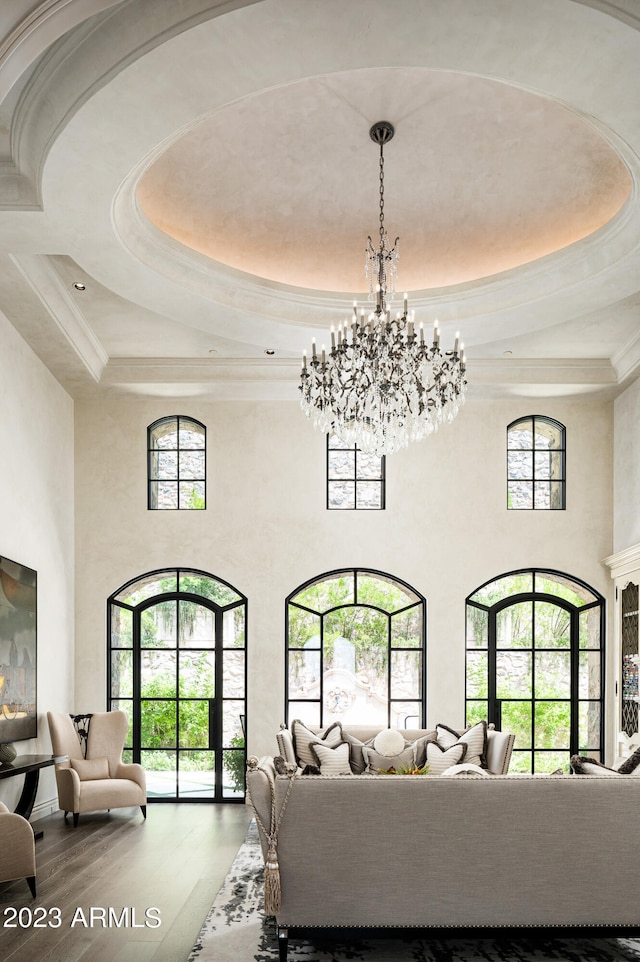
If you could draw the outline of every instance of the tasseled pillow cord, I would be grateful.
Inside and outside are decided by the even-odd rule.
[[[290,781],[279,812],[276,813],[275,793],[272,792],[270,823],[268,832],[255,806],[253,806],[257,822],[267,842],[267,852],[265,860],[264,885],[264,910],[266,915],[275,916],[281,907],[281,884],[277,849],[278,833],[298,770],[294,767],[292,771],[286,771]],[[247,760],[250,768],[259,768],[258,759],[254,756]],[[249,798],[251,793],[247,791]]]

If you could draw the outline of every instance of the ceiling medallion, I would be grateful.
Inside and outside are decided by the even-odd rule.
[[[319,352],[313,338],[311,359],[303,352],[300,385],[302,410],[322,432],[335,434],[343,443],[356,444],[361,450],[379,455],[390,454],[431,434],[444,421],[453,421],[465,399],[466,386],[464,349],[457,333],[453,350],[441,352],[438,322],[434,323],[433,342],[428,346],[422,322],[416,332],[413,310],[409,314],[407,293],[403,299],[403,309],[393,315],[386,299],[395,294],[397,278],[398,237],[390,248],[384,221],[384,145],[394,137],[394,127],[384,120],[371,127],[370,137],[380,148],[379,173],[379,237],[377,249],[369,236],[366,252],[365,272],[369,282],[369,301],[375,301],[375,308],[367,314],[354,301],[352,318],[331,329],[331,347],[329,353],[323,344]]]

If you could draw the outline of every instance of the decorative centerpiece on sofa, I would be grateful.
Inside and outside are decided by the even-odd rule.
[[[278,757],[249,760],[247,790],[257,816],[265,858],[271,849],[270,913],[276,918],[281,960],[286,959],[289,935],[297,929],[406,927],[411,928],[602,927],[628,935],[638,926],[640,913],[634,900],[622,898],[620,893],[633,890],[640,861],[640,779],[632,774],[546,775],[507,774],[514,736],[479,725],[460,735],[448,726],[400,732],[413,757],[450,761],[439,775],[383,777],[373,771],[384,766],[375,747],[376,729],[340,726],[318,731],[296,723],[278,733]],[[619,845],[620,826],[624,826],[625,844]]]

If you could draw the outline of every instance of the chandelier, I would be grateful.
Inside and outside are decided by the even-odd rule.
[[[365,274],[369,281],[369,300],[375,302],[375,308],[366,312],[353,305],[353,316],[331,329],[329,351],[324,344],[319,351],[313,338],[311,358],[303,352],[300,382],[301,408],[322,432],[333,434],[344,443],[357,445],[361,450],[379,455],[390,454],[433,433],[442,422],[453,420],[465,398],[466,386],[464,348],[457,333],[453,350],[441,351],[438,321],[434,322],[432,343],[427,342],[422,322],[416,329],[414,312],[408,310],[408,297],[404,294],[402,311],[392,312],[387,300],[395,293],[397,279],[398,237],[391,248],[384,223],[384,146],[394,136],[394,128],[389,122],[379,122],[370,129],[370,137],[380,148],[379,173],[379,241],[376,249],[370,235],[365,253]]]

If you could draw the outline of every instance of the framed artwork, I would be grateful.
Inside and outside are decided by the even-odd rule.
[[[0,557],[0,743],[36,738],[37,733],[37,571],[3,557]]]

